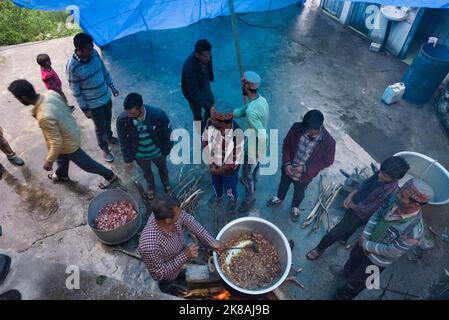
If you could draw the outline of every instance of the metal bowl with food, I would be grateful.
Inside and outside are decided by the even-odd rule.
[[[255,217],[243,217],[235,220],[224,226],[217,236],[217,240],[226,244],[230,244],[237,249],[225,250],[220,256],[214,253],[214,264],[217,271],[221,278],[232,288],[242,293],[250,295],[260,295],[265,294],[275,289],[284,282],[289,273],[292,259],[291,254],[291,250],[288,241],[280,229],[270,222],[264,219]],[[243,285],[237,280],[242,278],[240,273],[249,271],[248,275],[253,276],[259,269],[271,274],[261,274],[260,280],[262,287],[258,286],[251,286],[252,282],[247,282],[248,286]],[[230,276],[229,271],[223,268],[229,268],[232,263],[238,262],[238,255],[247,255],[254,257],[247,265],[233,265],[231,271],[237,273],[236,276]],[[252,277],[253,280],[257,278]],[[272,277],[276,274],[275,278]]]
[[[88,224],[96,235],[100,242],[109,245],[116,245],[130,240],[138,231],[142,221],[137,202],[131,195],[121,190],[116,189],[112,189],[101,193],[93,198],[90,203],[88,209]],[[110,214],[115,221],[109,221],[105,215]],[[117,209],[120,212],[112,212]]]

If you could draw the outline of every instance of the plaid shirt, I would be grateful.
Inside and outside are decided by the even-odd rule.
[[[196,221],[193,216],[183,211],[175,225],[177,230],[174,232],[167,232],[160,229],[156,222],[154,215],[151,215],[146,226],[141,235],[138,250],[147,269],[153,279],[157,281],[166,280],[174,280],[180,272],[182,267],[188,259],[184,252],[184,237],[183,226],[190,232],[201,240],[205,242],[210,246],[216,241],[207,231],[207,230]]]
[[[303,172],[306,172],[307,168],[306,167],[306,163],[318,144],[322,139],[322,131],[317,138],[311,140],[305,133],[301,135],[299,142],[298,150],[297,151],[292,164],[293,167],[297,167],[302,166],[303,168]],[[296,172],[289,176],[293,179],[291,180],[299,181],[301,177],[302,173]]]

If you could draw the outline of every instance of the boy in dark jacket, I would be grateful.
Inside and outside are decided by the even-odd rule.
[[[317,110],[311,110],[304,115],[303,121],[293,124],[286,137],[283,144],[282,169],[281,180],[278,189],[277,195],[271,198],[266,205],[269,207],[278,205],[283,201],[290,186],[293,182],[294,188],[294,193],[291,208],[291,219],[295,222],[299,220],[300,213],[299,206],[303,199],[307,186],[316,175],[325,168],[333,164],[335,153],[335,141],[329,133],[323,126],[324,118],[323,114]]]
[[[410,167],[407,162],[401,157],[393,156],[382,162],[379,172],[362,182],[358,188],[350,193],[344,201],[344,207],[347,209],[344,216],[341,221],[326,234],[320,242],[317,247],[310,251],[306,256],[309,260],[315,260],[324,253],[327,248],[337,241],[345,245],[350,236],[360,227],[366,224],[373,213],[382,205],[387,201],[390,196],[396,194],[399,189],[398,180],[402,179]]]
[[[230,201],[227,203],[227,210],[228,214],[232,214],[236,212],[237,206],[237,193],[238,175],[239,167],[243,160],[244,144],[244,135],[237,123],[233,121],[233,113],[218,112],[213,106],[211,109],[211,117],[207,123],[202,139],[212,177],[212,182],[215,190],[215,194],[209,201],[208,206],[211,208],[220,204],[223,198],[223,188]]]
[[[134,159],[144,172],[144,176],[148,184],[148,197],[151,201],[155,196],[154,179],[151,168],[152,161],[157,167],[166,193],[169,193],[170,188],[166,157],[170,152],[173,144],[170,140],[171,131],[172,131],[168,117],[165,112],[158,108],[151,107],[143,104],[142,96],[136,93],[130,93],[124,100],[124,110],[117,120],[117,129],[122,155],[129,171],[133,168]]]
[[[203,39],[196,42],[195,47],[195,51],[185,60],[182,71],[182,80],[181,78],[182,93],[189,103],[193,116],[193,121],[201,121],[201,129],[203,132],[206,122],[210,117],[210,108],[214,105],[215,101],[211,88],[210,83],[214,81],[214,78],[211,52],[212,46],[207,40]],[[202,118],[202,109],[206,110]]]

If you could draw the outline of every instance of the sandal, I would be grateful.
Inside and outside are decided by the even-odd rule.
[[[57,182],[66,182],[70,181],[70,178],[68,177],[60,177],[55,174],[57,173],[51,173],[46,176],[51,180],[56,183]]]
[[[98,187],[103,190],[109,189],[111,188],[113,184],[119,180],[117,175],[114,174],[113,178],[110,180],[106,180],[105,182],[101,183],[100,183]]]
[[[309,260],[313,261],[317,259],[321,256],[323,252],[318,250],[318,248],[317,250],[316,248],[312,250],[307,253],[306,258]]]

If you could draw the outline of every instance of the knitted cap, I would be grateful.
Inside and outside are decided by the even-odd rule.
[[[422,180],[414,178],[413,178],[409,180],[402,186],[401,190],[402,190],[407,193],[410,197],[411,198],[418,202],[422,203],[426,203],[431,199],[432,199],[434,195],[434,191],[433,190],[427,183]]]
[[[251,89],[255,89],[254,90],[259,88],[261,80],[261,77],[255,72],[251,71],[247,71],[243,74],[242,81],[244,83],[248,83]]]
[[[233,117],[233,113],[231,112],[225,112],[221,110],[217,110],[217,107],[214,105],[211,109],[211,117],[219,121],[228,121],[232,119]]]

